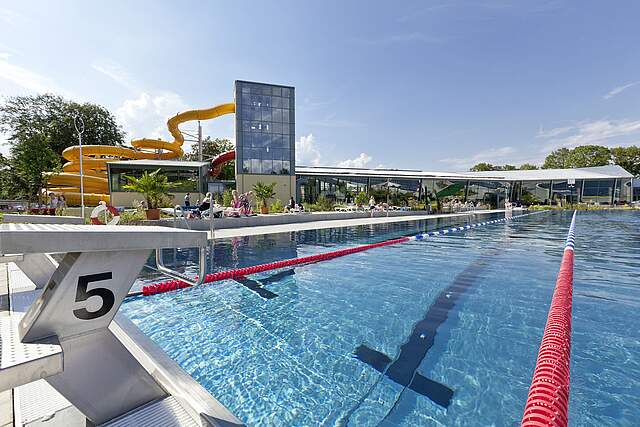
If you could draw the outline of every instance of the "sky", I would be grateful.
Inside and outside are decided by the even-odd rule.
[[[107,2],[7,0],[0,3],[0,97],[51,92],[77,101],[98,103],[111,110],[129,138],[168,137],[166,118],[186,109],[206,108],[233,100],[233,82],[237,79],[289,85],[296,87],[296,148],[298,165],[404,168],[437,171],[462,171],[479,162],[502,164],[541,163],[551,150],[590,143],[611,146],[640,144],[640,1],[567,1],[557,0],[513,1],[506,0],[386,2],[356,1],[233,1],[134,1],[111,0]],[[230,116],[203,124],[205,136],[234,138],[234,120]],[[193,124],[184,124],[185,131],[196,129]]]

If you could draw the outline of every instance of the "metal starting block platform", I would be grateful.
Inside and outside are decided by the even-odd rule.
[[[0,224],[0,262],[15,262],[23,275],[12,275],[32,284],[37,292],[11,297],[10,301],[19,302],[24,313],[0,312],[0,391],[9,389],[43,379],[87,418],[89,425],[239,426],[243,424],[212,397],[129,321],[121,316],[114,320],[120,305],[154,249],[159,270],[172,277],[193,284],[200,284],[206,275],[205,262],[206,233],[172,228],[135,226],[103,226],[56,224]],[[192,278],[163,266],[161,248],[199,248],[199,276]]]

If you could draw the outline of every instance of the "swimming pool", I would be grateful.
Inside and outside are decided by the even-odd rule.
[[[251,276],[243,283],[228,281],[154,296],[129,299],[123,306],[124,313],[209,391],[248,425],[389,425],[515,425],[521,419],[571,216],[567,213],[546,213],[421,241],[375,249],[315,264]],[[581,212],[577,215],[570,415],[570,425],[635,425],[640,416],[640,283],[639,279],[640,216],[637,212]],[[249,237],[217,243],[211,255],[211,271],[246,266],[388,239],[465,222],[458,218],[434,222],[416,222]],[[423,356],[410,344],[431,336],[435,339]],[[177,264],[193,259],[192,251],[175,251]],[[407,384],[407,376],[421,380]]]

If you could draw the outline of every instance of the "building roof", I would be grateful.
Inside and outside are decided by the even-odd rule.
[[[314,176],[361,177],[383,177],[412,179],[410,178],[471,179],[476,178],[484,180],[513,181],[533,181],[579,179],[598,179],[631,178],[634,176],[618,165],[606,165],[608,166],[566,169],[551,169],[529,170],[470,172],[459,173],[396,169],[375,169],[353,168],[296,166],[296,175]]]
[[[497,177],[503,180],[516,181],[560,180],[571,179],[603,179],[626,178],[633,178],[633,175],[620,166],[616,165],[605,165],[607,166],[565,169],[550,169],[528,170],[498,171],[474,172],[468,172],[463,175],[471,177],[485,178],[492,177]]]
[[[354,168],[332,167],[322,167],[296,166],[296,175],[316,176],[329,175],[351,177],[374,177],[378,176],[383,177],[411,179],[409,178],[429,178],[452,179],[469,179],[466,175],[458,173],[442,172],[432,172],[416,170],[392,169],[374,169]]]
[[[155,167],[165,167],[172,166],[185,167],[198,168],[210,165],[210,162],[189,161],[167,160],[162,160],[145,159],[141,160],[134,160],[112,161],[107,164],[114,165],[122,166]]]

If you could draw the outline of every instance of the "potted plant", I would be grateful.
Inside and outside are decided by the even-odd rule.
[[[158,170],[150,173],[146,170],[140,178],[125,176],[128,182],[123,188],[127,190],[144,194],[146,201],[146,207],[145,212],[148,220],[160,220],[160,205],[165,201],[168,196],[168,190],[169,184],[166,176]]]
[[[261,182],[257,182],[253,187],[253,192],[257,200],[260,204],[260,210],[262,214],[266,214],[270,212],[269,211],[267,203],[269,199],[273,198],[276,194],[274,188],[275,190],[276,183],[274,182],[270,184],[265,184]]]

